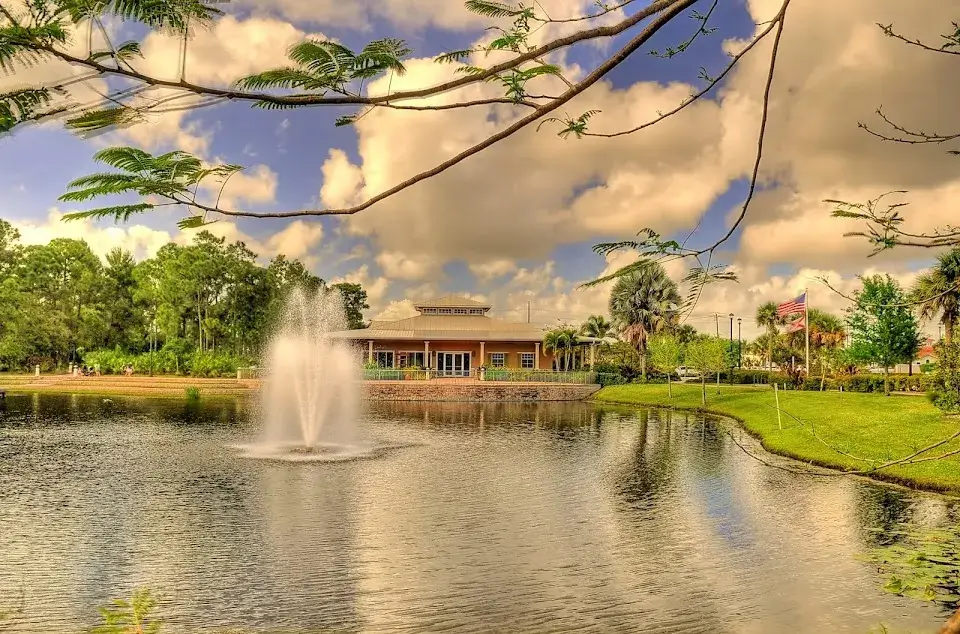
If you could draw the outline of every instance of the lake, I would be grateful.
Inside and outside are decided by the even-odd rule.
[[[717,420],[693,414],[611,408],[582,403],[537,405],[412,403],[374,404],[359,426],[364,436],[403,446],[375,459],[336,463],[286,463],[243,458],[233,447],[257,437],[254,409],[242,401],[201,402],[37,395],[8,397],[0,406],[0,611],[22,605],[23,613],[6,631],[29,633],[78,632],[97,623],[97,608],[144,585],[160,597],[165,632],[318,632],[757,632],[867,632],[883,623],[892,631],[934,632],[949,612],[933,604],[885,594],[877,568],[854,558],[883,539],[882,532],[903,522],[931,526],[956,521],[958,510],[951,498],[905,491],[846,477],[818,478],[764,466],[736,447]]]

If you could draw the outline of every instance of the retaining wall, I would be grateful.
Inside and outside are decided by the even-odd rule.
[[[600,385],[576,385],[572,384],[476,382],[466,383],[445,383],[441,381],[371,381],[364,384],[364,397],[369,400],[384,401],[508,402],[565,401],[577,401],[586,399],[599,390]]]

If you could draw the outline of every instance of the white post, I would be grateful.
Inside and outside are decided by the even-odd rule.
[[[35,368],[35,376],[40,376],[40,365],[36,365]]]
[[[480,357],[478,362],[481,367],[486,365],[485,358],[486,360],[485,353],[485,342],[481,341],[480,344],[480,352],[479,357]]]
[[[429,341],[424,341],[424,369],[429,371],[430,367],[430,360]]]
[[[373,363],[374,359],[374,344],[373,340],[368,340],[368,363]]]
[[[778,383],[774,383],[775,392],[775,396],[776,406],[778,418],[778,426],[780,430],[782,430],[781,411],[780,412],[779,398]]]
[[[595,361],[596,343],[592,343],[590,349],[590,362],[591,370],[593,370],[595,366]]]
[[[805,344],[806,376],[809,377],[810,373],[810,335],[809,312],[809,300],[808,289],[804,289],[804,310],[805,332]]]
[[[540,351],[540,343],[536,341],[535,346],[535,352],[534,369],[539,371]]]

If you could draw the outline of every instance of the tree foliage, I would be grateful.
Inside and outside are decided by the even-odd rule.
[[[919,324],[907,304],[905,295],[898,283],[889,276],[875,275],[861,278],[863,286],[854,296],[854,305],[848,310],[847,321],[851,337],[850,356],[863,362],[876,364],[884,368],[885,376],[889,374],[889,368],[898,363],[911,363],[920,345]],[[889,393],[889,382],[885,379],[885,392]]]
[[[706,380],[708,375],[714,374],[718,376],[720,372],[727,368],[728,341],[718,337],[700,337],[687,345],[684,358],[685,364],[700,373],[702,393],[702,404],[706,406]]]
[[[254,361],[278,319],[287,294],[295,287],[315,292],[326,287],[323,281],[297,261],[278,255],[265,267],[243,242],[230,243],[201,230],[188,245],[170,243],[160,248],[154,257],[137,262],[131,253],[118,249],[111,250],[102,262],[82,240],[58,238],[45,245],[21,246],[16,228],[0,220],[0,369],[22,369],[38,364],[50,369],[89,359],[97,351],[106,351],[125,363],[133,356],[150,353],[158,371],[187,371],[193,364],[209,366],[213,372],[224,371],[211,355],[222,355]],[[365,291],[359,284],[338,284],[352,326],[363,327],[362,311],[368,308]],[[105,352],[100,352],[96,358],[106,361]]]

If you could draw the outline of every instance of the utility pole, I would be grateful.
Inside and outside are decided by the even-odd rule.
[[[713,316],[715,317],[716,335],[719,339],[719,318],[720,314],[718,313],[714,313]]]
[[[531,303],[529,300],[527,303],[527,323],[529,324],[531,321]]]

